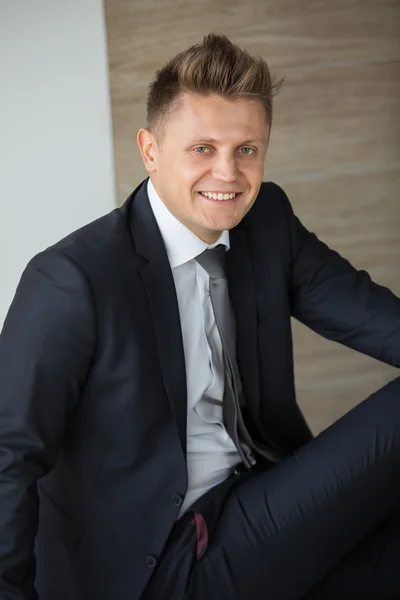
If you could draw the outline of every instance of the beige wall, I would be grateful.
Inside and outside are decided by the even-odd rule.
[[[203,35],[211,31],[223,33],[253,53],[261,54],[277,74],[287,79],[276,100],[276,114],[264,179],[277,181],[286,190],[299,217],[326,242],[343,254],[357,267],[367,269],[376,281],[389,287],[400,297],[400,2],[396,0],[228,0],[106,0],[106,8],[118,197],[121,202],[146,175],[136,145],[136,132],[145,122],[146,87],[154,72],[169,58],[189,45],[201,41]],[[318,432],[395,375],[396,370],[323,339],[295,322],[294,326],[297,392],[299,401],[313,430]]]

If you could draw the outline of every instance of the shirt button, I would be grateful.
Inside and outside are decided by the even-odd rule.
[[[171,497],[173,504],[177,506],[181,506],[183,501],[182,497],[181,496],[177,494],[173,494]]]
[[[157,560],[154,556],[148,555],[150,556],[146,556],[145,562],[147,567],[151,568],[154,568],[157,564]]]

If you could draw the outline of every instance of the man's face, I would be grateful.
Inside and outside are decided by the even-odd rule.
[[[261,184],[269,134],[269,127],[263,105],[259,100],[247,100],[230,101],[216,95],[206,96],[183,94],[181,103],[167,119],[163,126],[162,140],[158,140],[148,131],[143,129],[138,132],[138,142],[147,171],[161,199],[173,215],[194,233],[208,244],[215,242],[223,230],[232,228],[238,224],[253,205]],[[235,195],[226,199],[226,194]]]

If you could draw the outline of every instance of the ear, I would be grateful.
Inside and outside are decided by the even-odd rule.
[[[153,135],[148,129],[141,128],[138,132],[137,137],[137,141],[143,162],[146,170],[150,173],[156,170],[157,149],[157,145]]]

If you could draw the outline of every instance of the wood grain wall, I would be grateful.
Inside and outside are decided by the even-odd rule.
[[[400,0],[167,0],[105,0],[109,56],[110,84],[113,116],[115,159],[119,203],[123,200],[146,175],[136,144],[137,129],[145,124],[145,102],[148,84],[156,70],[168,59],[191,44],[197,43],[210,31],[226,34],[235,42],[264,57],[277,75],[285,77],[285,84],[276,99],[274,124],[265,170],[265,179],[278,182],[288,194],[296,212],[309,229],[345,256],[357,267],[367,269],[376,281],[400,294]],[[296,379],[298,399],[313,430],[317,433],[398,373],[395,369],[321,338],[294,321]]]

